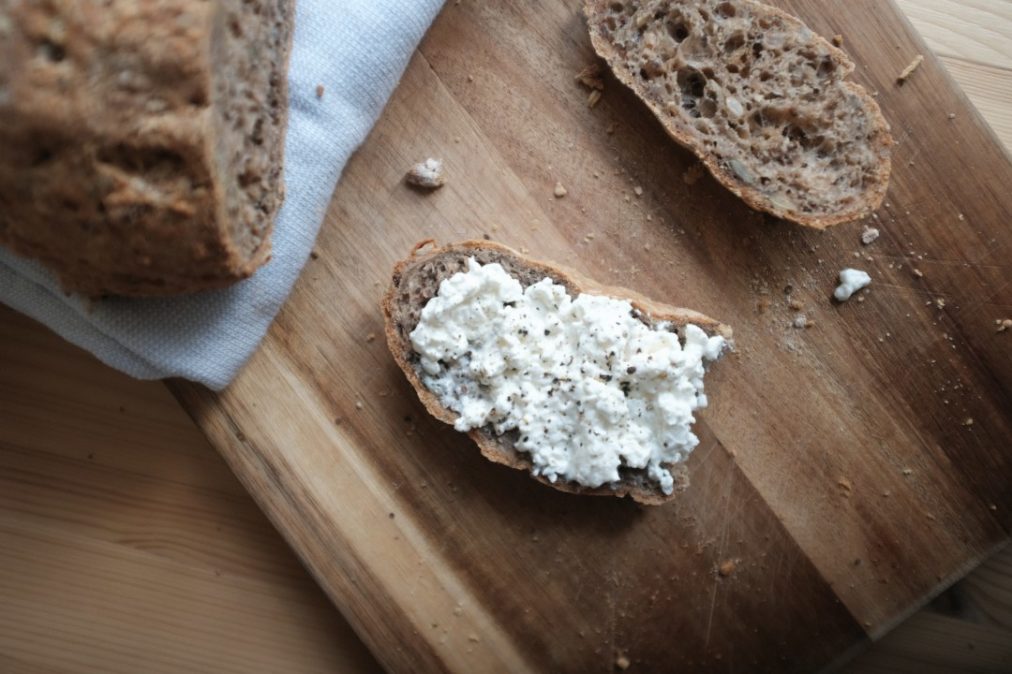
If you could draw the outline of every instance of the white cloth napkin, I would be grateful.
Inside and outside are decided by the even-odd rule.
[[[364,140],[400,78],[412,54],[444,0],[297,0],[295,36],[289,74],[290,113],[285,152],[286,199],[275,224],[272,260],[251,278],[227,289],[171,299],[107,299],[93,303],[64,293],[52,275],[39,265],[0,248],[0,301],[46,324],[63,337],[95,354],[104,362],[134,377],[152,379],[176,376],[200,382],[218,391],[226,386],[253,353],[291,289],[309,255],[334,188],[350,155]],[[316,88],[323,84],[324,96],[317,99]]]

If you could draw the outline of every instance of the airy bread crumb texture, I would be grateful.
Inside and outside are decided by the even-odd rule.
[[[845,80],[855,67],[846,55],[792,16],[752,0],[589,0],[585,8],[595,48],[609,63],[617,76],[646,102],[674,138],[698,155],[718,180],[753,207],[802,224],[820,228],[862,217],[880,205],[888,183],[892,139],[877,104],[862,87]]]

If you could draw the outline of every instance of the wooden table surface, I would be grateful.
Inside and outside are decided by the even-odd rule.
[[[374,671],[378,666],[335,609],[331,607],[207,442],[160,384],[136,382],[114,372],[32,322],[0,308],[0,672],[157,671]],[[1006,548],[847,666],[854,671],[1012,671],[1012,548]],[[1012,0],[899,0],[904,9],[1009,148],[1012,141]]]

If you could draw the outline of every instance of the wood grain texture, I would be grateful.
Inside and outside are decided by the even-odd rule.
[[[884,237],[862,250],[859,225],[811,233],[748,211],[707,178],[689,190],[681,178],[695,160],[671,144],[636,99],[610,79],[602,103],[590,110],[572,75],[593,59],[576,3],[465,3],[449,6],[436,22],[370,139],[346,169],[309,266],[258,353],[233,385],[219,397],[181,382],[172,388],[385,666],[469,670],[478,666],[609,671],[619,653],[646,670],[682,665],[705,669],[810,669],[887,630],[1007,540],[1012,497],[1007,439],[1012,433],[1009,397],[1012,363],[993,323],[1012,303],[1008,279],[1012,234],[1000,222],[1012,205],[1006,190],[1012,171],[1003,150],[933,57],[900,89],[894,79],[914,55],[927,51],[891,3],[832,3],[801,0],[777,3],[803,16],[822,34],[844,33],[861,81],[876,92],[895,129],[897,170],[887,203],[873,221]],[[391,266],[420,238],[465,239],[485,235],[674,304],[698,308],[735,326],[740,352],[712,374],[712,404],[699,423],[703,444],[689,461],[695,487],[673,507],[642,511],[626,503],[568,498],[482,460],[468,441],[426,417],[381,345],[378,305]],[[865,302],[838,306],[828,301],[838,270],[856,259],[876,280]],[[402,185],[405,168],[430,154],[443,158],[451,182],[435,194],[423,196]],[[800,333],[789,328],[786,287],[819,327]],[[726,558],[738,559],[738,572],[724,580],[713,571]],[[558,180],[569,190],[564,200],[551,195]]]
[[[0,314],[0,536],[0,672],[166,671],[279,671],[371,671],[375,666],[306,580],[279,538],[260,517],[227,469],[157,384],[133,382],[101,366],[89,356],[60,342],[44,329],[3,309]],[[1012,548],[1005,549],[846,667],[853,672],[1004,671],[1011,669]],[[901,5],[1005,142],[1012,138],[1012,105],[1012,77],[997,57],[973,46],[979,34],[997,33],[996,48],[1007,47],[1012,30],[999,22],[1008,0],[900,0]],[[540,188],[538,198],[549,201],[552,182]],[[370,331],[365,325],[353,335],[365,341]],[[489,234],[498,238],[503,226],[491,223]],[[722,586],[714,585],[716,602],[725,600]],[[414,149],[422,153],[435,151],[423,141]],[[616,265],[601,254],[602,268]],[[260,581],[244,585],[232,576]],[[576,96],[568,82],[559,90]],[[435,629],[458,629],[452,621]],[[508,484],[523,487],[522,475]],[[376,396],[390,393],[377,385]]]
[[[128,379],[5,307],[0,311],[0,672],[179,672],[376,671],[376,663],[319,591],[206,441],[162,386]]]
[[[1012,107],[1012,43],[1008,40],[1012,32],[1012,0],[896,0],[899,6],[976,107],[982,113],[1006,147],[1012,146],[1012,121],[1007,113]]]
[[[927,674],[957,672],[1012,672],[1012,546],[1007,546],[1004,550],[993,556],[965,579],[949,589],[851,663],[845,670],[852,673],[883,674],[898,672],[917,672]]]

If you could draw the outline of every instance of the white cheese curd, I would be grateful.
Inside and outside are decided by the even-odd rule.
[[[841,271],[839,275],[840,284],[834,292],[834,297],[840,302],[847,301],[856,292],[868,286],[871,282],[871,278],[866,272],[859,270],[848,268]]]
[[[704,363],[717,359],[727,344],[722,336],[709,337],[696,325],[684,326],[684,345],[664,324],[652,329],[636,318],[629,301],[586,294],[571,299],[564,287],[546,278],[525,289],[497,263],[482,265],[470,258],[467,269],[441,282],[437,295],[426,304],[410,339],[420,361],[423,384],[449,409],[459,414],[454,427],[463,432],[489,425],[499,434],[516,431],[516,448],[530,454],[534,474],[595,487],[619,481],[619,467],[641,468],[669,495],[675,482],[665,465],[684,461],[699,441],[692,432],[693,412],[708,405],[703,390]]]

